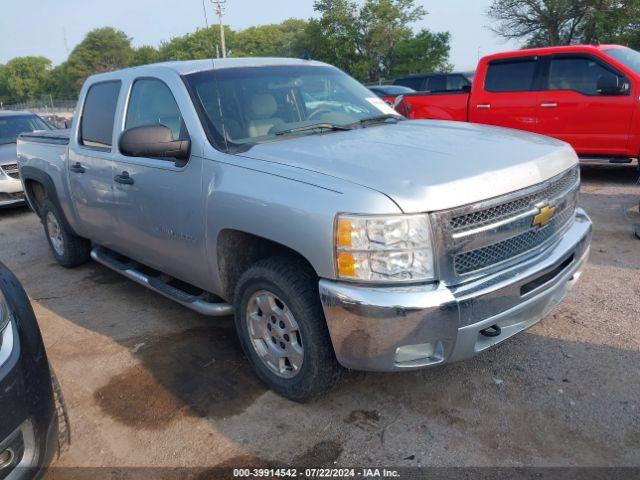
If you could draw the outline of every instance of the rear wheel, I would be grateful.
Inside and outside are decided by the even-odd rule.
[[[42,206],[41,212],[45,233],[55,259],[63,266],[69,268],[77,266],[88,261],[90,256],[90,251],[91,245],[89,240],[77,236],[70,231],[66,226],[59,208],[50,200],[45,200]]]
[[[236,287],[234,298],[235,324],[243,349],[257,375],[275,392],[290,399],[302,402],[310,400],[329,390],[339,380],[341,369],[335,357],[319,298],[317,278],[303,263],[287,258],[271,258],[256,263],[242,275]]]

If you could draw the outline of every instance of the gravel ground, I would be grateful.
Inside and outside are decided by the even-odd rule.
[[[298,405],[267,391],[253,375],[242,355],[230,319],[208,319],[156,295],[93,262],[71,271],[57,265],[50,254],[38,218],[25,209],[0,212],[0,258],[15,272],[32,299],[51,361],[63,387],[72,426],[72,446],[59,460],[57,466],[235,466],[269,465],[486,466],[608,466],[617,465],[640,466],[640,240],[633,239],[633,223],[640,223],[637,207],[640,196],[635,166],[584,167],[581,203],[594,219],[593,255],[578,286],[555,313],[533,329],[470,361],[413,373],[391,374],[348,373],[335,390],[314,404]]]

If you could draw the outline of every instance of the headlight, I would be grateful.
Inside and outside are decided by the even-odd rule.
[[[337,217],[335,237],[337,274],[340,279],[368,282],[413,282],[433,280],[435,276],[431,234],[428,216],[424,214],[414,215],[368,216],[348,215],[342,214]]]

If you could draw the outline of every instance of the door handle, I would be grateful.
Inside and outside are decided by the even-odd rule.
[[[491,104],[478,104],[477,107],[479,109],[491,109]]]
[[[75,163],[75,164],[70,167],[70,171],[76,173],[85,173],[86,169],[78,162]]]
[[[118,183],[128,185],[132,185],[134,184],[134,180],[130,176],[128,172],[124,170],[121,174],[117,175],[114,177],[114,181]]]
[[[543,103],[539,106],[542,108],[556,108],[558,107],[558,103],[554,102],[550,102],[546,103]]]

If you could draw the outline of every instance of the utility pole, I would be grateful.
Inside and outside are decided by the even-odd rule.
[[[222,53],[222,57],[226,59],[226,49],[224,29],[223,19],[226,0],[211,0],[215,6],[216,14],[218,15],[220,28],[221,45]]]

